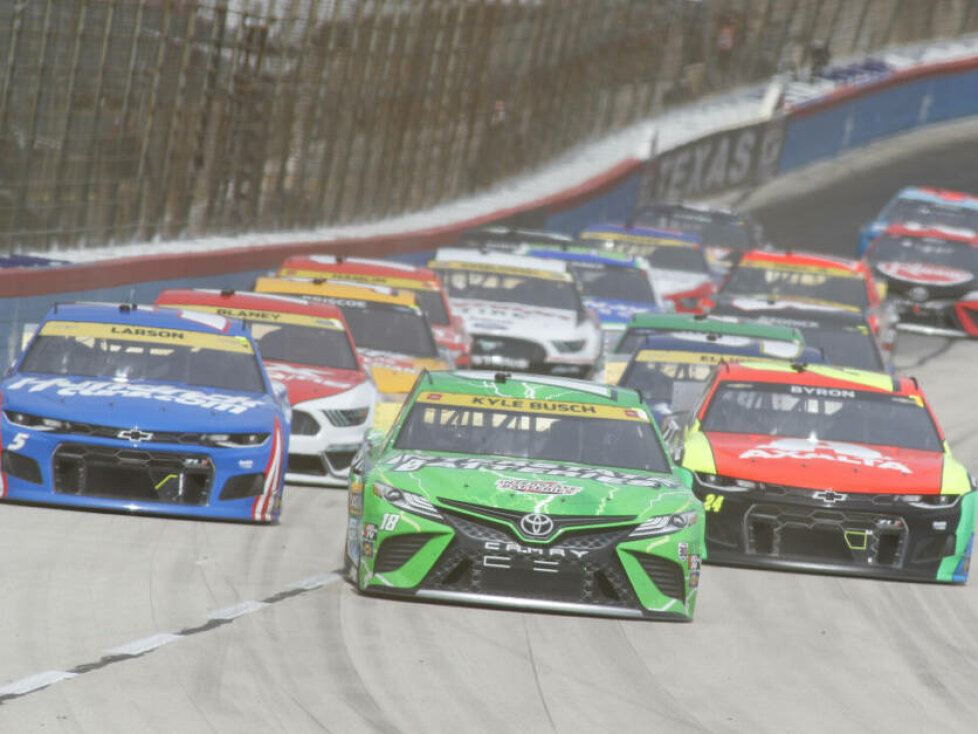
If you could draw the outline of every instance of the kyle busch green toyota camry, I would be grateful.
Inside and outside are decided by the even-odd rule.
[[[671,462],[649,414],[636,391],[565,378],[482,372],[422,373],[394,426],[386,436],[366,443],[351,472],[346,571],[361,592],[405,595],[417,598],[590,614],[692,620],[704,545],[703,506],[690,491],[691,476]]]

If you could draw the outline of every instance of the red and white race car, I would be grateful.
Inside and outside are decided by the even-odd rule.
[[[326,486],[346,486],[351,462],[373,420],[377,389],[360,361],[342,313],[334,306],[285,296],[233,291],[171,289],[160,292],[155,305],[219,314],[244,320],[248,323],[270,378],[285,385],[292,408],[292,426],[285,481]]]
[[[427,318],[433,335],[447,362],[456,367],[468,367],[472,342],[461,317],[453,314],[449,299],[436,272],[428,268],[386,260],[323,255],[289,257],[278,270],[277,277],[322,279],[380,286],[408,290],[415,294],[417,304]]]
[[[938,335],[939,334],[978,337],[978,233],[970,230],[956,229],[910,223],[890,224],[879,237],[874,240],[864,256],[879,279],[887,284],[889,298],[895,303],[902,330]]]

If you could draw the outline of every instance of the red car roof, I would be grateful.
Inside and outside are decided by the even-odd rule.
[[[949,201],[962,201],[966,200],[974,202],[978,202],[978,197],[968,193],[952,190],[927,187],[917,187],[918,190]]]
[[[376,275],[428,282],[440,281],[435,271],[425,267],[390,261],[361,258],[336,258],[332,256],[293,256],[286,259],[280,267],[280,271],[287,268],[299,270],[316,270],[332,273],[344,273],[366,275]]]
[[[315,302],[293,297],[261,293],[196,289],[168,289],[161,292],[155,301],[155,305],[190,305],[197,304],[203,306],[222,307],[299,314],[339,320],[346,324],[341,312],[336,306],[321,302]]]
[[[751,262],[770,263],[774,265],[789,265],[839,269],[854,272],[866,273],[868,270],[865,264],[858,260],[827,255],[819,253],[800,251],[752,250],[744,253],[740,262]]]
[[[916,226],[909,226],[905,223],[895,223],[886,227],[884,234],[893,236],[922,238],[933,238],[967,243],[978,247],[978,233],[967,234],[968,230],[954,229],[947,229],[935,226],[930,227]]]
[[[718,375],[718,381],[764,382],[819,387],[862,390],[888,393],[907,396],[922,394],[918,385],[910,378],[897,377],[887,373],[824,365],[806,365],[802,370],[779,365],[753,365],[749,362],[743,363],[724,363]]]

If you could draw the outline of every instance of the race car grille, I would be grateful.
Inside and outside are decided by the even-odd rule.
[[[58,420],[54,426],[49,426],[44,429],[47,434],[70,434],[81,436],[120,440],[127,442],[146,442],[191,445],[200,445],[208,442],[207,434],[196,432],[184,432],[141,430],[130,426],[124,427],[95,424],[84,422]],[[8,419],[15,423],[22,423],[26,420],[33,422],[43,420],[35,416],[27,416],[6,411]]]
[[[635,606],[638,602],[614,548],[631,530],[632,526],[596,530],[588,529],[569,530],[553,542],[529,545],[518,539],[513,531],[489,518],[476,518],[441,507],[446,518],[456,531],[456,536],[429,573],[422,585],[432,589],[562,601],[600,605]]]
[[[635,516],[624,516],[566,515],[546,515],[553,522],[550,532],[533,537],[533,541],[545,541],[553,537],[560,531],[566,528],[599,525],[619,524],[634,521]],[[487,506],[447,499],[439,498],[439,502],[446,506],[465,511],[476,513],[504,524],[508,527],[519,527],[523,518],[532,513],[526,513],[519,511]]]
[[[54,492],[76,495],[202,506],[208,503],[214,472],[213,464],[207,455],[178,452],[166,452],[67,443],[57,446],[52,459]]]
[[[542,346],[531,341],[515,338],[491,335],[474,335],[471,353],[471,366],[476,367],[494,367],[530,370],[543,364],[546,360],[546,351]]]
[[[374,564],[374,572],[379,573],[392,572],[404,566],[435,534],[431,533],[411,533],[389,537],[381,544],[376,556]]]
[[[318,455],[294,454],[288,454],[287,473],[294,474],[302,474],[312,476],[325,476],[329,473],[322,457]]]
[[[326,454],[329,461],[335,471],[345,471],[349,468],[356,453],[355,449],[354,451],[331,451]]]
[[[681,566],[674,562],[656,555],[631,552],[633,556],[661,593],[685,603],[685,575]]]
[[[320,426],[316,421],[309,413],[299,410],[293,410],[292,417],[291,433],[294,435],[314,435],[319,432]]]
[[[907,526],[903,519],[896,515],[787,506],[757,505],[749,510],[745,518],[747,533],[747,553],[826,563],[869,565],[876,567],[896,567],[902,564],[907,538]]]

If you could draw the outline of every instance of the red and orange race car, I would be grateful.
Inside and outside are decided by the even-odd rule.
[[[461,317],[453,314],[448,298],[437,273],[428,268],[387,260],[324,255],[289,257],[278,270],[277,277],[302,278],[321,278],[334,281],[343,281],[383,286],[412,291],[415,295],[418,305],[426,316],[437,344],[443,349],[448,362],[456,367],[469,367],[472,338],[467,334]]]
[[[865,576],[963,583],[967,578],[974,533],[976,502],[975,481],[955,458],[916,381],[883,373],[817,365],[746,362],[719,366],[700,403],[673,440],[675,454],[694,475],[694,491],[707,510],[706,540],[711,562],[818,570]]]
[[[285,385],[292,410],[292,428],[289,445],[286,480],[290,482],[342,487],[348,479],[350,464],[372,422],[377,391],[355,350],[350,332],[339,309],[332,305],[283,296],[235,291],[171,289],[160,292],[155,305],[212,313],[243,320],[248,324],[270,378]]]
[[[808,252],[761,249],[746,252],[724,281],[714,299],[713,307],[725,308],[731,305],[742,312],[763,308],[772,303],[787,304],[814,312],[857,309],[865,315],[872,329],[885,348],[893,343],[896,313],[885,300],[885,286],[876,281],[869,266],[861,261]]]

